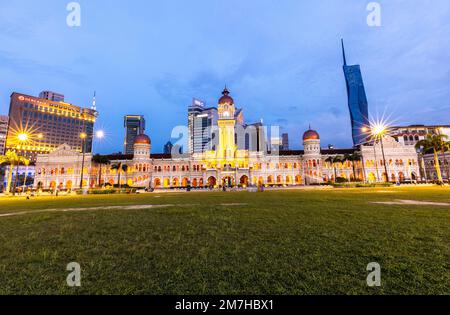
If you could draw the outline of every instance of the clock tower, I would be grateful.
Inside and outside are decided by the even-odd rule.
[[[235,107],[233,98],[229,96],[229,90],[225,87],[222,93],[224,95],[219,99],[218,108],[218,112],[219,118],[218,122],[219,132],[219,144],[217,153],[217,157],[225,160],[230,159],[234,159],[236,150],[237,149],[235,141],[235,127],[236,123],[235,116]]]

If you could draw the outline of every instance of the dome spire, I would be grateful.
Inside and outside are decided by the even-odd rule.
[[[234,105],[234,101],[232,97],[229,96],[230,93],[226,85],[225,85],[224,89],[222,93],[223,96],[219,99],[219,104],[226,104]]]
[[[227,86],[226,83],[223,91],[222,94],[226,96],[228,96],[230,93],[228,89],[227,90]]]

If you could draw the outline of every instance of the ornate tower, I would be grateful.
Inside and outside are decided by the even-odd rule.
[[[219,99],[218,108],[218,112],[219,120],[218,118],[219,136],[219,145],[217,153],[217,158],[227,159],[231,159],[235,157],[235,153],[237,148],[235,141],[235,127],[236,123],[235,116],[235,107],[233,98],[229,96],[229,92],[226,87],[222,93],[224,95]]]
[[[134,158],[132,158],[136,161],[146,161],[150,159],[151,149],[151,142],[150,138],[146,135],[144,134],[140,134],[135,138],[134,147]]]
[[[306,156],[310,155],[315,156],[319,155],[319,157],[321,152],[320,143],[320,137],[317,131],[310,129],[304,133],[303,138],[304,151],[305,155]]]

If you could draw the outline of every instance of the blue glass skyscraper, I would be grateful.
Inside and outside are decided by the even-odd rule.
[[[352,129],[353,144],[356,146],[366,141],[366,136],[362,130],[362,128],[369,125],[368,104],[363,81],[361,71],[359,65],[347,65],[344,44],[342,39],[342,49],[344,65],[343,68],[345,76],[347,89],[348,100]]]

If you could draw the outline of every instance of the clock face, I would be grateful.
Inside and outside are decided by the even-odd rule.
[[[229,117],[230,115],[231,114],[227,111],[224,111],[223,114],[224,117]]]

